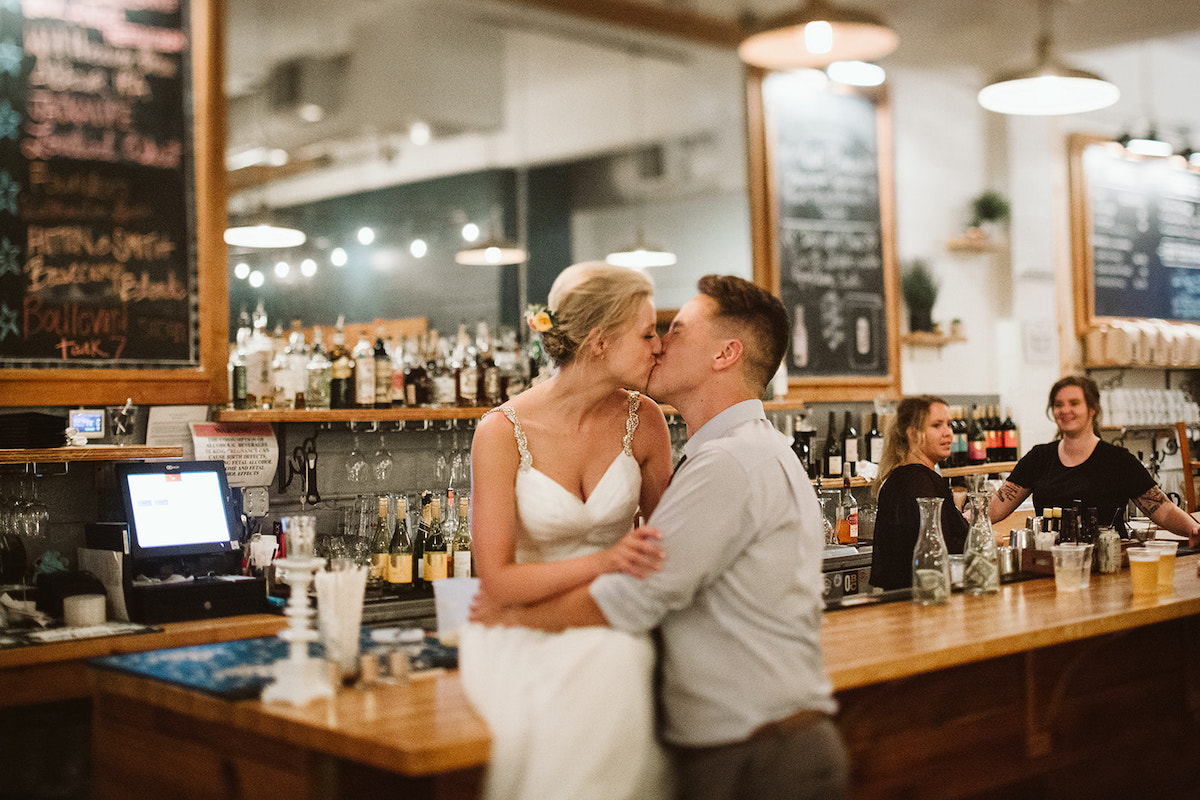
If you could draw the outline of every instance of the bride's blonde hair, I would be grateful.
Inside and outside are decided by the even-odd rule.
[[[607,335],[627,324],[642,303],[653,296],[653,284],[648,276],[635,270],[610,265],[601,260],[571,265],[556,278],[549,293],[548,307],[554,314],[554,327],[541,333],[542,345],[547,354],[559,368],[574,361],[582,346],[594,337]]]

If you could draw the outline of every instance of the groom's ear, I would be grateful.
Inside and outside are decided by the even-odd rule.
[[[741,360],[743,353],[743,343],[738,339],[728,339],[721,342],[721,348],[713,359],[713,366],[716,371],[721,371],[735,367]]]

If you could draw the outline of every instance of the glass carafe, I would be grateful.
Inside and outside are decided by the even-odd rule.
[[[986,492],[981,491],[970,494],[972,520],[964,547],[963,591],[970,595],[977,595],[993,593],[999,591],[1000,581],[998,554],[990,521],[990,495]]]
[[[950,592],[949,556],[941,528],[941,507],[944,499],[938,497],[928,498],[916,498],[920,514],[920,528],[913,556],[912,598],[914,603],[922,605],[948,604]]]
[[[817,493],[822,515],[822,520],[825,546],[836,546],[838,542],[836,533],[837,511],[839,492],[828,490],[821,490]]]

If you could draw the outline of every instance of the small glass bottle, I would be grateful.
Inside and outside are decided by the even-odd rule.
[[[457,524],[452,542],[453,556],[453,577],[472,577],[473,573],[472,554],[472,542],[470,534],[469,513],[469,497],[464,494],[459,496],[459,506]]]
[[[390,551],[389,508],[389,499],[387,495],[379,495],[377,499],[378,505],[377,521],[371,548],[368,581],[371,586],[378,586],[386,579]]]
[[[332,363],[326,355],[323,344],[321,327],[314,327],[314,341],[311,355],[306,366],[306,382],[305,395],[306,407],[316,409],[330,409],[331,399]]]
[[[925,498],[916,498],[920,515],[920,527],[913,557],[912,599],[914,603],[921,605],[936,605],[949,603],[951,580],[950,582],[949,556],[941,528],[941,507],[944,499],[940,497]]]
[[[971,494],[972,520],[964,547],[964,561],[963,588],[965,593],[971,595],[991,594],[999,591],[1000,579],[998,556],[993,530],[990,521],[989,507],[990,497],[987,492],[976,492]]]

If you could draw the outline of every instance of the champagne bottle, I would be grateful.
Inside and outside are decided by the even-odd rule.
[[[469,498],[465,494],[459,496],[459,508],[457,522],[452,543],[453,553],[453,577],[469,577],[473,576],[472,551],[472,542],[470,533],[469,514]]]
[[[378,509],[376,526],[371,548],[368,581],[371,585],[378,585],[386,579],[388,572],[388,565],[390,553],[389,504],[387,495],[379,495],[378,500]]]
[[[406,585],[411,586],[414,580],[413,567],[413,543],[409,536],[407,522],[407,500],[401,496],[397,500],[396,519],[389,547],[389,554],[386,581],[394,587]]]
[[[836,478],[841,477],[843,460],[842,445],[841,438],[837,430],[835,412],[831,410],[829,414],[826,439],[822,459],[822,476],[826,478]]]
[[[355,407],[365,409],[374,408],[376,393],[374,349],[364,330],[352,352],[356,366],[355,377]]]
[[[381,322],[378,321],[377,334],[372,353],[374,376],[374,407],[379,408],[390,408],[392,403],[392,357],[388,351],[383,338],[385,330]]]
[[[877,412],[872,412],[871,419],[871,429],[866,433],[867,456],[870,461],[875,464],[879,464],[882,457],[884,442],[883,434],[878,430],[878,416]]]
[[[424,579],[425,572],[424,551],[426,537],[429,529],[430,511],[429,507],[432,499],[432,494],[427,491],[422,493],[421,500],[420,520],[417,527],[413,541],[412,578],[413,587],[424,589],[427,585]]]
[[[448,577],[448,552],[440,514],[440,499],[435,497],[428,506],[429,516],[423,550],[424,568],[424,581],[428,583]]]
[[[330,406],[335,409],[346,409],[355,407],[355,379],[356,363],[345,342],[344,317],[339,315],[336,323],[332,346],[329,353],[331,364]]]
[[[859,458],[859,447],[858,432],[853,423],[852,412],[847,410],[844,415],[844,423],[841,436],[843,441],[843,468],[849,467],[850,475],[855,475]]]

